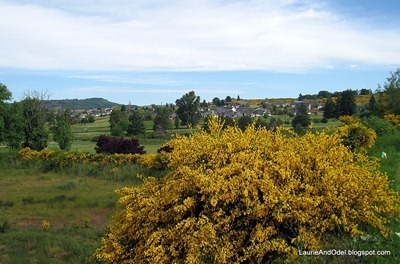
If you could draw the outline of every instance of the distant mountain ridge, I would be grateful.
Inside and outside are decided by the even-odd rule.
[[[55,108],[67,108],[71,110],[85,109],[104,108],[109,108],[122,106],[120,104],[113,102],[111,102],[103,98],[89,98],[87,99],[71,99],[53,100],[49,100],[48,102],[50,107]]]

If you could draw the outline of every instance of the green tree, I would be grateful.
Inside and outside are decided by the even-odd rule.
[[[72,124],[71,115],[71,111],[67,109],[58,109],[58,110],[54,112],[54,117],[52,127],[51,125],[50,130],[52,133],[54,141],[57,142],[61,150],[70,150],[73,138],[73,134],[71,128],[71,122]]]
[[[245,131],[247,128],[248,127],[253,123],[253,119],[249,116],[243,116],[238,119],[238,127],[243,131]]]
[[[220,98],[216,97],[214,97],[212,101],[215,106],[221,106],[221,102]]]
[[[2,112],[4,124],[4,132],[5,130],[3,141],[9,148],[18,149],[22,147],[22,142],[24,141],[24,137],[25,121],[23,117],[22,104],[21,102],[13,102],[12,104],[8,104],[4,107]]]
[[[177,129],[179,129],[180,125],[180,120],[178,116],[175,116],[174,119],[174,127]]]
[[[326,118],[332,118],[336,117],[336,106],[331,97],[329,97],[326,102],[324,108],[323,116]]]
[[[48,97],[46,101],[46,94],[40,94],[35,92],[25,95],[25,99],[22,100],[22,107],[23,117],[25,121],[24,132],[24,147],[28,147],[35,150],[41,150],[47,147],[49,132],[48,128],[47,123],[49,112],[46,103],[48,101]]]
[[[344,116],[345,115],[351,116],[355,114],[356,112],[355,92],[351,90],[347,90],[342,92],[340,96],[337,98],[336,105],[336,117]]]
[[[0,84],[0,114],[1,112],[0,121],[0,141],[1,143],[4,139],[5,138],[6,132],[4,121],[4,115],[6,111],[6,106],[7,106],[4,101],[10,100],[12,96],[12,94],[7,88],[7,86],[1,83]]]
[[[200,97],[195,95],[195,91],[190,91],[192,92],[187,93],[181,97],[182,98],[176,100],[176,104],[178,108],[176,112],[182,122],[183,125],[190,126],[194,127],[199,121],[201,117],[201,115],[199,109],[200,101]]]
[[[318,97],[323,98],[327,98],[331,97],[331,93],[327,91],[321,90],[323,91],[319,91],[318,96]]]
[[[303,104],[301,104],[298,112],[292,121],[292,126],[296,132],[296,133],[301,134],[305,133],[305,132],[307,128],[311,123],[310,118],[307,111],[306,106]]]
[[[378,102],[376,100],[374,95],[372,93],[369,101],[368,108],[368,109],[370,113],[370,115],[376,116],[380,115],[379,114]]]
[[[396,115],[400,115],[400,68],[398,68],[394,73],[390,72],[391,76],[387,78],[387,83],[386,81],[383,88],[384,94],[384,99],[386,107],[386,110],[391,113]]]
[[[144,121],[144,115],[141,110],[132,110],[131,114],[129,117],[129,123],[127,129],[127,134],[128,136],[132,136],[141,134],[145,134],[146,130]]]
[[[109,124],[110,122],[110,131],[111,135],[116,137],[123,136],[127,130],[128,129],[129,121],[128,115],[126,111],[124,111],[116,109],[115,111],[114,109],[110,115]]]
[[[370,95],[372,93],[370,89],[369,89],[364,88],[360,90],[359,94],[362,95]]]
[[[166,131],[171,128],[172,124],[171,125],[170,117],[172,113],[172,109],[171,108],[163,107],[157,107],[156,110],[156,115],[154,119],[154,121],[153,130],[158,133],[162,135],[165,135]]]

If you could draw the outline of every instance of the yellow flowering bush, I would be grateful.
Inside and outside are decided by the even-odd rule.
[[[360,119],[352,116],[343,116],[339,119],[346,124],[335,129],[335,133],[342,138],[342,143],[353,151],[362,151],[366,149],[370,148],[374,146],[377,135],[373,129],[369,128],[362,124]]]
[[[211,121],[209,133],[203,131],[197,132],[188,137],[180,136],[166,143],[173,149],[171,153],[166,153],[170,172],[167,176],[159,180],[149,177],[144,179],[142,187],[126,188],[117,191],[121,196],[120,201],[126,208],[117,214],[102,241],[102,245],[93,256],[94,259],[102,259],[108,263],[268,263],[296,258],[299,249],[318,250],[326,233],[346,232],[352,235],[362,235],[366,226],[377,228],[384,236],[389,233],[388,225],[391,219],[400,216],[399,197],[389,186],[387,176],[376,170],[379,162],[358,152],[353,152],[343,145],[339,134],[311,133],[299,137],[286,130],[269,131],[263,128],[257,129],[251,126],[245,132],[232,126],[222,130],[222,125]]]
[[[389,114],[385,114],[387,115],[384,115],[384,119],[389,122],[394,126],[397,128],[400,128],[400,115]]]
[[[101,166],[103,167],[109,165],[113,166],[115,168],[118,166],[131,163],[133,164],[137,163],[141,164],[145,166],[151,166],[157,168],[161,166],[158,160],[145,157],[145,155],[135,154],[114,154],[110,155],[94,153],[66,152],[68,151],[53,151],[46,149],[40,151],[32,150],[29,148],[25,148],[20,150],[18,154],[24,159],[27,160],[37,158],[48,161],[58,167],[72,167],[82,163],[92,164],[94,167]],[[151,161],[156,162],[152,165]]]

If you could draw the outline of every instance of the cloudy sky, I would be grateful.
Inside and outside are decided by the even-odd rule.
[[[0,82],[7,85],[15,100],[19,100],[26,91],[46,91],[51,94],[51,99],[102,97],[115,102],[143,105],[155,103],[172,103],[186,92],[193,90],[203,99],[210,101],[214,97],[266,98],[295,97],[301,94],[314,94],[322,90],[335,91],[366,88],[374,90],[387,79],[390,73],[400,67],[400,1],[396,0],[232,0],[184,0],[113,0],[59,0],[55,1],[39,0],[0,0]]]

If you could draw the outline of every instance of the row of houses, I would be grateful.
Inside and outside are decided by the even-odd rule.
[[[78,116],[80,120],[81,119],[85,118],[89,115],[90,115],[94,117],[107,116],[111,114],[112,110],[112,108],[106,108],[104,109],[98,109],[80,110],[73,110],[72,113],[73,116]]]
[[[238,105],[215,107],[210,108],[206,107],[199,108],[203,118],[210,114],[218,116],[226,116],[234,118],[238,118],[243,116],[247,116],[256,117],[267,115],[271,116],[271,112],[272,111],[268,110],[275,106],[277,108],[283,108],[288,107],[295,114],[297,113],[302,105],[304,105],[308,112],[315,111],[321,111],[323,108],[323,104],[318,102],[295,101],[291,104],[283,103],[269,103],[269,108],[267,104],[267,106],[267,108],[251,108],[245,105]]]

